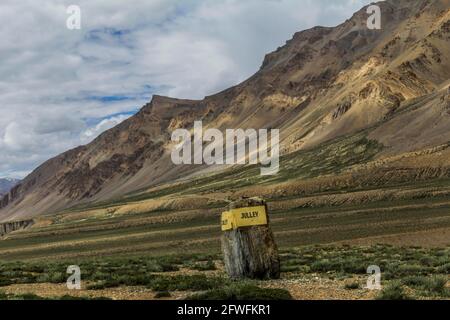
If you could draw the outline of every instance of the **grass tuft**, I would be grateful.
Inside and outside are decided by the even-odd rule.
[[[393,282],[389,284],[380,292],[381,293],[377,296],[377,300],[410,300],[411,298],[407,296],[401,283],[397,282]]]
[[[288,291],[284,289],[277,289],[261,288],[257,286],[251,284],[241,283],[239,284],[235,283],[230,285],[220,288],[213,289],[203,293],[193,295],[188,298],[190,300],[292,300],[292,297]]]

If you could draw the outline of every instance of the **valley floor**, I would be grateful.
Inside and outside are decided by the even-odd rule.
[[[217,253],[220,249],[220,235],[219,216],[224,207],[215,208],[206,204],[201,208],[202,198],[191,200],[199,205],[199,209],[178,210],[158,208],[152,211],[146,211],[146,206],[151,204],[152,200],[140,202],[134,209],[128,204],[127,212],[122,214],[120,208],[106,208],[85,212],[73,212],[36,219],[36,223],[30,228],[9,234],[0,241],[0,255],[3,261],[13,261],[75,259],[150,254],[154,256],[171,253],[176,254],[189,252],[202,253]],[[400,246],[445,247],[450,244],[450,201],[447,194],[447,187],[438,187],[431,196],[421,188],[409,189],[408,199],[394,199],[403,191],[395,189],[350,192],[350,193],[289,199],[285,198],[269,201],[271,223],[278,245],[282,249],[315,244],[346,243],[351,244],[369,245],[384,243]],[[388,197],[395,200],[365,201],[359,204],[354,203],[365,197],[380,199]],[[340,203],[336,205],[321,203],[321,197]],[[174,200],[168,199],[168,203]]]
[[[317,149],[284,157],[281,175],[271,178],[263,178],[254,172],[260,169],[251,167],[152,188],[106,203],[97,203],[35,218],[33,226],[5,235],[0,241],[0,299],[26,299],[43,298],[182,299],[186,298],[207,299],[366,299],[381,298],[448,299],[450,234],[450,171],[447,162],[433,167],[434,159],[446,159],[450,152],[449,145],[422,152],[379,160],[372,158],[380,147],[360,136],[341,140]],[[231,282],[224,274],[220,254],[220,215],[227,207],[229,200],[242,197],[260,196],[267,200],[271,227],[282,255],[282,279],[265,282],[253,281]],[[367,278],[366,270],[369,265],[380,265],[385,288],[381,293],[363,289]],[[69,291],[65,289],[66,269],[70,265],[79,265],[82,271],[83,291]]]
[[[426,249],[416,247],[400,248],[388,245],[360,246],[340,245],[342,246],[309,246],[281,251],[281,260],[282,272],[281,279],[264,281],[249,280],[233,281],[227,278],[219,254],[192,254],[161,256],[157,257],[145,256],[130,258],[87,259],[78,261],[81,270],[82,290],[70,290],[65,286],[67,264],[74,261],[0,263],[0,299],[109,299],[132,300],[183,299],[259,299],[338,300],[399,299],[450,299],[449,267],[450,247]],[[367,266],[380,265],[382,290],[370,290],[366,288],[369,275],[366,272]]]

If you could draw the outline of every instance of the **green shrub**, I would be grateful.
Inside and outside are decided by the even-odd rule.
[[[159,291],[161,292],[157,292],[154,297],[157,299],[163,298],[167,298],[171,297],[171,295],[169,291]]]
[[[161,265],[160,263],[161,271],[164,272],[168,272],[179,271],[179,267],[176,265],[168,263],[162,263]]]
[[[403,284],[409,286],[409,287],[420,288],[424,287],[425,284],[427,280],[427,278],[422,276],[410,276],[403,278],[402,281]]]
[[[231,284],[231,285],[220,288],[210,290],[206,292],[198,294],[193,295],[188,298],[190,300],[292,300],[292,297],[288,291],[284,289],[278,289],[260,288],[257,286],[250,284]]]
[[[410,275],[411,274],[415,275],[419,274],[420,275],[424,275],[431,271],[433,269],[432,268],[416,264],[403,264],[405,265],[400,265],[397,270],[398,274],[406,275]]]
[[[120,286],[120,284],[121,283],[110,280],[106,281],[103,281],[88,285],[86,287],[87,290],[101,290]]]
[[[152,281],[154,277],[153,275],[141,274],[135,274],[131,275],[127,274],[113,274],[105,280],[88,285],[87,288],[89,290],[99,290],[108,288],[112,288],[122,286],[142,286],[149,285]]]
[[[23,293],[25,294],[20,294],[8,297],[9,300],[49,300],[45,298],[32,293]]]
[[[377,297],[378,300],[409,300],[410,298],[406,295],[402,286],[399,282],[393,282],[389,284],[380,292],[380,293]]]
[[[402,279],[402,283],[411,287],[424,290],[429,294],[441,296],[449,296],[448,290],[446,287],[447,279],[443,276],[437,276],[429,278],[425,277],[415,276],[410,276]]]
[[[104,281],[110,279],[111,279],[111,274],[109,273],[104,272],[100,271],[98,271],[88,276],[90,280],[99,281]],[[87,276],[86,274],[85,276]]]
[[[360,286],[358,282],[353,282],[345,284],[344,288],[348,290],[355,290],[360,288]]]
[[[441,276],[437,276],[435,277],[429,278],[424,282],[423,287],[423,288],[431,294],[435,294],[445,296],[449,293],[447,293],[448,289],[446,287],[447,280],[445,277]]]
[[[173,291],[177,290],[182,291],[186,291],[190,290],[195,291],[209,290],[222,285],[225,281],[224,279],[215,277],[207,277],[203,275],[187,275],[165,276],[155,277],[148,286],[155,291]]]
[[[0,287],[7,286],[13,284],[13,282],[11,280],[3,278],[0,278]]]
[[[447,263],[438,267],[437,271],[444,274],[450,274],[450,263]]]
[[[301,270],[300,266],[294,265],[285,265],[283,266],[282,264],[281,268],[281,272],[287,273],[292,272],[299,272]]]
[[[66,282],[69,275],[65,273],[61,272],[53,274],[52,273],[51,279],[50,279],[52,283],[64,283]]]
[[[214,261],[210,260],[206,262],[201,262],[195,263],[189,266],[190,269],[200,271],[204,271],[215,270],[217,269],[215,264]]]
[[[163,270],[163,269],[160,264],[155,261],[148,261],[145,266],[146,266],[147,273],[148,272],[162,272]]]
[[[312,263],[311,268],[312,271],[315,272],[325,272],[329,271],[333,269],[333,266],[329,259],[323,259]]]
[[[427,256],[420,258],[420,261],[421,265],[428,266],[430,267],[434,265],[435,262],[433,258],[428,256]]]
[[[68,295],[66,295],[56,298],[53,299],[55,300],[112,300],[111,298],[105,297],[93,297],[95,298],[87,297],[76,297]]]

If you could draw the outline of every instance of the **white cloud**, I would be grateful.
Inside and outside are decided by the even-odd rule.
[[[153,93],[185,98],[201,98],[242,81],[258,69],[265,54],[283,44],[295,32],[316,25],[334,25],[344,20],[369,1],[365,0],[303,0],[114,0],[76,0],[82,11],[82,30],[74,31],[66,29],[66,8],[74,2],[67,0],[36,1],[32,0],[2,0],[0,4],[0,41],[2,45],[0,71],[0,176],[22,176],[47,159],[75,146],[89,142],[103,131],[118,123],[149,100]]]
[[[119,124],[128,118],[129,116],[124,115],[120,115],[118,116],[114,116],[103,120],[93,127],[86,130],[81,134],[81,141],[88,142],[103,132],[114,127],[115,126]]]

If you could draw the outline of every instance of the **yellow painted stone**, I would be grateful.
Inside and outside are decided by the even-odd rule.
[[[234,209],[222,213],[222,231],[225,231],[242,227],[262,225],[267,225],[267,215],[265,206],[258,206],[256,207],[247,207]]]
[[[267,216],[265,206],[259,206],[255,207],[247,207],[235,209],[231,210],[236,228],[250,226],[263,225],[267,225]]]
[[[233,216],[230,211],[226,211],[222,213],[221,222],[222,231],[225,231],[233,229]]]

